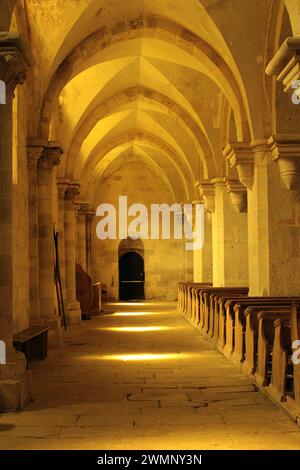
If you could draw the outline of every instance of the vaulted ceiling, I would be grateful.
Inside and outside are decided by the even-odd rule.
[[[31,94],[32,117],[29,126],[31,136],[60,141],[64,151],[63,162],[58,175],[79,180],[82,186],[82,197],[93,201],[95,189],[108,174],[130,161],[143,161],[166,183],[178,202],[196,199],[196,180],[225,175],[225,166],[222,151],[229,138],[239,142],[262,138],[265,134],[268,108],[263,77],[266,59],[266,41],[276,6],[278,19],[283,13],[283,2],[264,0],[184,0],[25,0],[18,4],[27,26],[27,35],[36,59]]]

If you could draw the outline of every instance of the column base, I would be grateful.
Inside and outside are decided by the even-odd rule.
[[[70,301],[72,302],[67,302],[66,315],[67,324],[69,325],[78,324],[81,322],[82,318],[82,314],[80,306],[80,303],[76,301]]]
[[[27,363],[24,354],[20,352],[13,352],[7,355],[7,364],[0,364],[0,412],[15,411],[21,410],[23,408],[28,404],[31,398],[31,372],[27,368]]]

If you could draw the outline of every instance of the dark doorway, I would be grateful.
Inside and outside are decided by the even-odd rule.
[[[144,261],[143,257],[139,254],[135,252],[127,252],[120,258],[119,263],[119,296],[120,300],[142,300],[145,298],[144,289]]]

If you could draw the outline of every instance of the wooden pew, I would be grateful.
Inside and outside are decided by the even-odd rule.
[[[185,315],[189,320],[193,321],[196,317],[196,313],[197,293],[199,288],[209,287],[212,284],[206,283],[199,283],[187,282],[183,283],[179,283],[178,290],[179,301],[178,302],[178,307],[179,311]]]
[[[200,303],[200,310],[201,308],[199,328],[205,336],[210,332],[210,336],[212,336],[214,327],[213,324],[214,320],[215,304],[214,296],[224,296],[224,297],[233,295],[240,296],[247,295],[248,291],[248,288],[238,287],[229,288],[221,287],[212,287],[206,289],[200,293],[200,299],[202,294],[202,299]]]
[[[280,402],[286,401],[288,375],[291,380],[291,385],[293,382],[293,368],[292,364],[288,364],[290,358],[292,354],[291,349],[292,344],[291,337],[291,319],[290,314],[288,319],[282,317],[278,318],[274,321],[274,342],[272,354],[272,363],[271,382],[268,389],[268,393]]]
[[[192,293],[191,314],[191,318],[190,316],[191,321],[194,325],[198,325],[199,318],[200,300],[199,295],[201,290],[211,287],[211,284],[199,283],[194,283],[192,287]]]
[[[245,297],[247,293],[246,290],[240,293],[236,292],[230,293],[226,292],[225,296],[223,292],[219,293],[215,293],[211,294],[210,299],[209,317],[208,324],[208,329],[207,336],[212,339],[216,344],[218,340],[219,328],[219,324],[220,300],[222,305],[223,300],[226,304],[226,301],[232,298],[236,298],[239,299]]]
[[[241,333],[245,330],[245,323],[244,316],[240,323],[240,314],[250,305],[261,305],[262,307],[272,302],[271,297],[254,297],[242,296],[220,297],[218,301],[219,307],[219,332],[217,342],[218,349],[224,352],[226,356],[240,363],[243,358],[243,354],[240,356],[240,351],[245,349],[239,345],[235,356],[233,357],[235,350],[235,343],[243,341],[243,337],[240,338]],[[281,297],[278,305],[287,303],[287,301],[283,301]],[[237,325],[237,329],[235,328],[235,324]],[[237,304],[241,307],[236,307]]]
[[[260,297],[254,298],[250,298],[248,303],[244,301],[238,303],[233,307],[234,315],[234,324],[233,331],[234,337],[232,354],[231,359],[238,364],[243,363],[245,358],[245,343],[246,321],[245,310],[249,307],[253,307],[252,311],[258,313],[261,309],[272,310],[281,309],[286,307],[289,308],[291,307],[291,299],[287,297]]]
[[[270,363],[274,342],[275,334],[274,323],[279,317],[285,320],[290,320],[290,312],[284,309],[280,312],[268,311],[260,311],[257,317],[258,319],[258,335],[257,358],[257,363],[255,375],[255,380],[257,384],[261,387],[265,387],[269,385],[270,381],[268,374],[268,364]]]
[[[267,370],[267,377],[264,383],[267,384],[266,390],[275,400],[283,402],[287,402],[288,408],[294,415],[298,416],[300,407],[299,392],[299,364],[292,362],[293,351],[292,346],[294,341],[299,340],[299,322],[300,318],[299,303],[299,299],[293,301],[289,313],[284,315],[277,315],[273,323],[273,344],[271,370]],[[265,338],[259,335],[259,347]],[[263,366],[266,361],[264,357],[260,357]],[[261,372],[258,376],[262,383]],[[269,348],[272,348],[272,345],[268,344]],[[267,315],[266,311],[261,313]]]
[[[296,341],[300,340],[300,302],[297,300],[293,300],[291,308],[291,340],[293,344]],[[295,364],[293,365],[294,385],[294,398],[296,403],[300,404],[300,365]]]
[[[213,335],[212,337],[215,344],[217,345],[218,349],[222,351],[224,349],[226,342],[225,343],[226,333],[226,310],[225,306],[226,302],[232,299],[239,301],[243,295],[243,297],[247,297],[246,294],[238,294],[232,293],[234,294],[228,294],[224,296],[223,295],[219,296],[215,296],[214,318],[213,331]]]
[[[290,306],[283,307],[277,306],[264,306],[263,308],[260,306],[252,306],[246,308],[244,312],[245,319],[246,323],[245,329],[244,344],[245,353],[244,360],[242,365],[243,371],[246,375],[253,375],[256,370],[257,355],[258,335],[258,315],[260,311],[265,310],[271,311],[275,313],[285,311],[287,314],[290,310]]]

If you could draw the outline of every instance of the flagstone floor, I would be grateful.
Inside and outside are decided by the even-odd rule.
[[[49,351],[49,358],[44,362],[33,362],[30,366],[33,376],[33,400],[23,412],[0,415],[0,449],[95,449],[99,450],[128,449],[287,449],[300,449],[300,428],[294,423],[274,404],[255,390],[223,356],[214,350],[186,320],[177,313],[175,303],[146,303],[105,305],[105,314],[70,328],[61,348]]]

